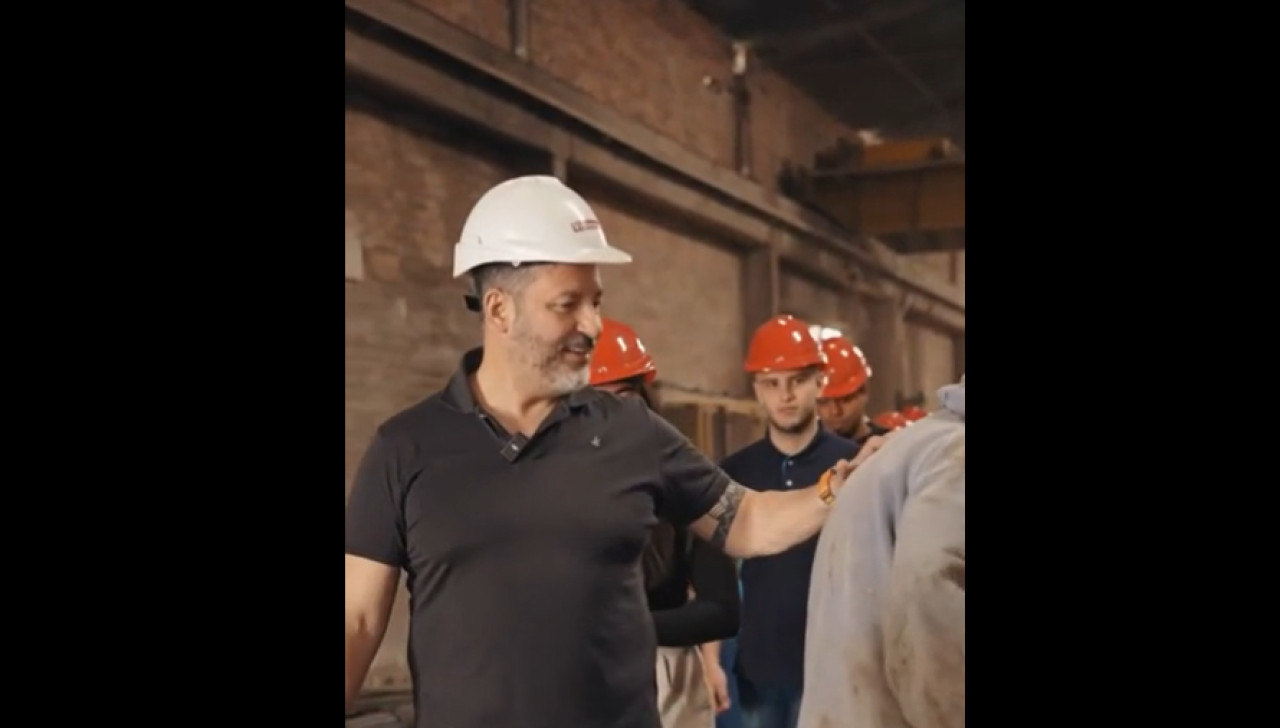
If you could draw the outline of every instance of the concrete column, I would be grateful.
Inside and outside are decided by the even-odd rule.
[[[893,300],[868,300],[869,325],[863,348],[874,373],[869,391],[868,413],[873,415],[882,411],[896,408],[896,398],[907,393],[902,391],[906,376],[906,328],[902,308]]]
[[[751,250],[742,257],[742,279],[743,283],[742,306],[744,341],[744,353],[749,345],[751,337],[757,327],[765,321],[779,312],[781,303],[779,260],[776,249],[772,245]],[[746,396],[750,395],[750,379],[744,377],[743,391],[737,394]]]

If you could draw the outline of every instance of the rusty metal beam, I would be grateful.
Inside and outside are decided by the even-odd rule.
[[[965,230],[965,161],[947,139],[933,138],[880,143],[856,149],[840,168],[817,171],[811,177],[811,200],[843,225],[866,235],[895,236],[924,243],[929,237],[941,241],[944,235]],[[957,241],[963,246],[963,238],[952,237],[947,243],[953,248]]]
[[[798,236],[805,236],[842,258],[853,259],[876,274],[892,280],[916,294],[929,297],[963,317],[964,293],[931,275],[920,273],[881,242],[869,238],[853,239],[846,232],[838,230],[821,217],[747,179],[687,151],[677,143],[599,103],[582,92],[502,50],[447,23],[431,13],[402,0],[345,0],[346,8],[430,46],[591,127],[606,136],[719,195],[750,208]]]
[[[825,175],[813,178],[813,201],[845,226],[869,235],[942,232],[965,229],[965,174],[963,166],[938,166],[915,171],[906,171],[869,177],[850,175]]]
[[[966,235],[963,229],[938,231],[915,231],[897,234],[883,234],[879,237],[897,251],[905,255],[911,255],[921,253],[958,252],[966,249]],[[948,279],[954,283],[956,279],[953,275]]]

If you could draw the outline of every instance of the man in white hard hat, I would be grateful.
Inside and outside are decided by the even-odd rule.
[[[809,591],[805,660],[806,681],[798,728],[825,728],[829,726],[872,726],[876,728],[963,728],[965,724],[965,383],[963,379],[938,391],[942,407],[894,435],[879,453],[849,479],[818,541]]]
[[[418,728],[658,728],[654,677],[655,639],[638,562],[648,531],[661,515],[738,558],[777,553],[818,532],[847,473],[858,463],[842,462],[815,485],[786,492],[755,493],[734,482],[645,404],[588,387],[588,365],[600,327],[601,281],[596,266],[629,263],[630,255],[609,245],[594,212],[580,196],[551,176],[509,179],[488,191],[473,207],[455,247],[454,274],[474,280],[467,304],[482,317],[483,347],[467,352],[447,387],[380,425],[358,469],[348,506],[346,546],[346,699],[356,694],[383,635],[401,569],[408,573],[411,598],[410,659]]]

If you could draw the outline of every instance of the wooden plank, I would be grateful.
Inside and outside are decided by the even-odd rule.
[[[737,398],[689,391],[671,386],[659,380],[655,385],[655,393],[659,396],[663,407],[679,404],[690,404],[707,407],[720,407],[728,412],[753,417],[761,417],[761,407],[754,399]]]

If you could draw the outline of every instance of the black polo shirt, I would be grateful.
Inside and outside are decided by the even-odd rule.
[[[392,417],[379,428],[358,469],[347,513],[346,552],[401,568],[408,572],[411,607],[409,651],[418,728],[656,728],[655,637],[638,562],[649,530],[659,516],[684,525],[707,513],[727,487],[730,478],[694,448],[687,438],[637,399],[625,399],[587,387],[563,399],[531,438],[508,434],[478,407],[467,382],[483,356],[479,348],[468,353],[445,390]]]
[[[817,543],[816,536],[780,554],[744,560],[740,571],[743,611],[739,631],[735,673],[758,686],[798,688],[803,687],[803,659],[807,603],[812,565]],[[860,448],[857,443],[819,427],[816,436],[802,451],[790,456],[779,451],[767,436],[726,458],[720,465],[736,481],[755,490],[784,490],[809,486],[817,482],[824,471],[842,459],[852,458]]]

